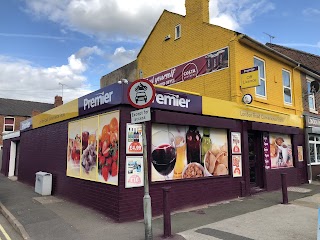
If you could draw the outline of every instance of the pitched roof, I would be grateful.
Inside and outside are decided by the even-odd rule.
[[[33,109],[34,110],[38,110],[36,111],[44,112],[53,108],[54,104],[43,103],[37,102],[10,99],[0,98],[0,115],[13,116],[18,116],[31,117]]]
[[[266,43],[266,47],[267,46],[289,57],[305,66],[310,69],[316,71],[319,75],[320,73],[320,56],[302,51],[295,49],[290,48],[279,45],[274,44],[270,43]]]

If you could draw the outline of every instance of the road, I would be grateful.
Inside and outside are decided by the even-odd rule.
[[[0,214],[0,240],[23,240],[23,239],[16,231],[12,226],[2,214]]]

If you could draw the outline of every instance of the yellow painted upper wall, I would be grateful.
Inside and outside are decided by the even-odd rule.
[[[228,47],[229,53],[229,66],[228,68],[170,86],[173,88],[196,92],[204,96],[235,102],[242,105],[242,96],[246,93],[250,93],[254,99],[252,106],[268,109],[289,114],[301,115],[302,111],[302,100],[300,76],[300,72],[292,67],[251,47],[239,42],[241,34],[207,23],[199,21],[199,15],[180,16],[180,15],[164,11],[139,54],[137,59],[138,69],[142,71],[145,78],[184,63],[222,48]],[[240,85],[240,73],[241,69],[253,67],[254,59],[255,56],[265,61],[267,89],[267,96],[265,99],[256,97],[255,88],[245,89],[241,90]],[[291,76],[292,94],[292,105],[288,105],[284,104],[282,76],[282,69],[289,71]],[[175,40],[175,26],[181,23],[181,38]],[[198,2],[190,0],[188,7]],[[168,41],[164,40],[167,35],[172,36]]]

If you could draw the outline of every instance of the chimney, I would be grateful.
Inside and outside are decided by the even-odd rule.
[[[32,117],[37,115],[41,113],[41,111],[37,110],[32,110]]]
[[[192,22],[196,22],[200,23],[204,22],[209,23],[209,0],[185,0],[186,14],[186,19],[190,19]]]
[[[55,96],[54,107],[57,107],[63,105],[62,97],[60,96]]]

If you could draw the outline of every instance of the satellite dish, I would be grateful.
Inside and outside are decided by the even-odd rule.
[[[310,92],[313,93],[317,93],[319,90],[319,83],[316,81],[312,81],[310,84]]]

